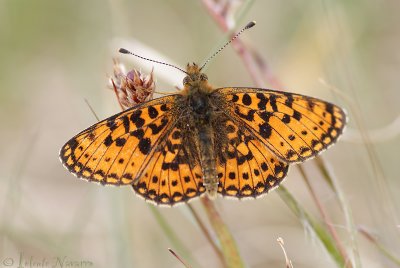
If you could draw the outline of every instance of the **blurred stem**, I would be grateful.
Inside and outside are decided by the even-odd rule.
[[[231,43],[233,47],[241,58],[249,72],[250,75],[255,84],[259,87],[265,86],[264,79],[270,83],[272,87],[277,88],[282,88],[283,86],[279,79],[273,75],[265,61],[263,60],[261,55],[257,51],[250,49],[238,38]],[[201,0],[204,6],[212,18],[216,21],[218,25],[223,31],[223,32],[227,32],[231,30],[228,25],[225,15],[226,13],[214,1],[210,0]],[[254,1],[250,0],[244,3],[240,10],[238,10],[238,19],[240,20],[250,8]],[[259,74],[261,70],[261,75]]]
[[[251,76],[253,81],[259,86],[263,85],[264,82],[260,75],[258,75],[257,65],[255,63],[251,54],[247,48],[246,50],[244,43],[238,38],[232,42],[232,45],[242,59]],[[221,14],[222,9],[212,0],[202,0],[202,2],[208,12],[214,19],[217,23],[220,28],[225,32],[227,32],[231,30],[229,27],[224,14]]]
[[[332,180],[329,174],[328,170],[326,166],[323,162],[321,158],[322,157],[316,157],[315,160],[315,162],[319,170],[328,184],[334,192],[334,185]]]
[[[221,27],[224,32],[227,32],[229,30],[225,17],[221,15],[221,8],[216,6],[218,5],[212,0],[201,0],[201,1],[211,17],[216,21],[219,26],[220,27]]]
[[[338,250],[335,241],[333,241],[331,235],[313,218],[307,213],[290,193],[282,184],[277,190],[277,192],[285,203],[299,219],[303,220],[303,223],[305,226],[310,225],[311,229],[320,240],[327,251],[330,255],[335,261],[339,267],[348,267],[346,261]]]
[[[364,228],[360,227],[358,230],[366,239],[376,246],[379,251],[384,255],[398,266],[400,267],[400,259],[392,254],[390,251],[374,238],[371,234],[367,232]]]
[[[13,171],[8,181],[8,188],[4,190],[4,195],[8,201],[8,206],[3,206],[1,215],[3,216],[1,222],[1,226],[12,225],[11,223],[14,221],[15,216],[20,209],[21,205],[21,197],[23,193],[20,186],[24,184],[21,182],[23,173],[24,173],[27,165],[32,157],[33,151],[39,136],[39,128],[35,129],[33,133],[25,134],[26,141],[19,149],[20,151],[17,156],[18,157],[13,168]]]
[[[255,1],[256,0],[246,0],[241,6],[237,13],[235,15],[235,19],[237,23],[243,23],[243,19],[253,5]],[[245,25],[248,22],[244,22]]]
[[[374,192],[373,196],[369,195],[369,199],[372,200],[371,205],[380,204],[379,209],[369,209],[375,214],[373,218],[378,219],[375,224],[386,230],[386,239],[393,241],[395,244],[395,248],[399,248],[399,231],[393,228],[399,221],[399,212],[396,200],[393,196],[396,192],[392,190],[391,185],[385,173],[386,170],[382,163],[376,148],[368,132],[366,123],[369,122],[368,118],[364,118],[362,108],[359,102],[359,96],[356,92],[354,82],[353,72],[351,63],[347,59],[342,61],[339,60],[336,63],[340,69],[339,73],[345,77],[347,84],[347,88],[351,91],[352,95],[351,101],[348,106],[354,123],[359,129],[370,163],[369,165],[365,165],[366,168],[371,168],[373,173],[373,177],[368,176],[364,177],[370,181],[366,182]],[[346,31],[343,31],[343,25],[339,20],[342,16],[337,13],[331,11],[336,8],[331,9],[331,1],[322,0],[323,8],[332,33],[334,32],[343,36]],[[353,46],[350,43],[346,42],[347,38],[342,38],[344,44],[337,47],[336,59],[341,59],[348,54],[347,49]],[[383,221],[381,220],[386,217],[388,218]]]
[[[187,204],[187,206],[192,214],[203,233],[215,252],[221,262],[224,267],[227,267],[227,265],[225,261],[224,256],[220,249],[215,243],[205,225],[201,219],[198,214],[194,209],[191,204]]]
[[[336,244],[336,246],[343,259],[346,260],[346,265],[345,267],[351,268],[352,266],[350,261],[337,233],[335,228],[332,226],[332,222],[329,216],[325,210],[322,204],[312,186],[310,182],[306,173],[301,165],[297,165],[298,168],[315,203],[329,232],[331,235]]]
[[[202,267],[195,260],[188,249],[186,247],[178,237],[171,227],[167,222],[163,216],[159,211],[158,208],[153,205],[148,205],[148,206],[153,214],[164,233],[168,238],[171,243],[173,248],[177,249],[181,253],[182,257],[194,266],[197,267]]]
[[[284,246],[284,241],[280,236],[277,240],[277,241],[279,244],[284,254],[286,264],[286,268],[294,268],[291,260],[289,259]]]
[[[169,248],[170,249],[168,249],[171,254],[186,268],[191,268],[177,253],[173,250]]]
[[[205,197],[200,199],[203,205],[207,215],[214,230],[218,238],[221,245],[222,251],[225,261],[226,267],[244,267],[244,264],[241,258],[237,247],[234,239],[232,235],[227,226],[222,219],[216,209],[213,202],[209,198],[205,196]]]
[[[357,244],[357,238],[356,240],[357,231],[354,222],[351,209],[349,203],[346,199],[344,194],[339,185],[338,181],[329,170],[324,162],[322,157],[316,157],[315,161],[317,164],[317,166],[320,171],[337,196],[339,203],[345,217],[346,225],[347,225],[347,229],[349,233],[350,242],[353,253],[354,259],[354,267],[361,267],[361,262]]]

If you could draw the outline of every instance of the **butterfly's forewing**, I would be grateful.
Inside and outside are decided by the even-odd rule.
[[[92,126],[78,134],[66,143],[62,148],[60,152],[60,158],[69,171],[78,176],[92,181],[96,181],[105,184],[123,185],[124,184],[132,184],[147,166],[148,162],[158,145],[163,139],[166,133],[173,127],[174,119],[171,115],[171,111],[174,103],[175,95],[172,95],[150,101],[115,115]]]
[[[227,105],[222,109],[228,116],[245,127],[253,136],[258,138],[273,153],[282,160],[286,162],[301,162],[316,155],[335,142],[342,132],[345,124],[345,113],[341,108],[333,104],[314,98],[301,95],[264,89],[250,88],[221,88],[215,90],[212,94],[219,96],[223,95]]]
[[[147,200],[160,205],[173,205],[177,203],[188,201],[188,200],[204,193],[205,189],[202,183],[202,173],[200,165],[191,159],[187,144],[185,144],[182,130],[175,126],[169,134],[159,146],[149,161],[148,166],[145,172],[138,181],[134,183],[133,187],[136,192]]]
[[[245,128],[230,120],[226,120],[225,124],[225,128],[229,130],[227,134],[229,142],[225,153],[217,157],[217,170],[220,181],[218,189],[218,192],[224,196],[240,198],[252,197],[256,197],[266,193],[271,189],[279,185],[288,172],[288,164],[281,161],[275,156],[256,138]]]

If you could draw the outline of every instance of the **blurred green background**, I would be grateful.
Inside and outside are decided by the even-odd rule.
[[[39,261],[45,258],[51,263],[58,257],[73,261],[87,261],[92,263],[75,267],[182,267],[168,251],[171,243],[146,203],[135,196],[130,187],[103,187],[77,179],[64,169],[58,158],[58,150],[70,137],[97,121],[83,99],[88,100],[100,118],[106,118],[120,110],[113,92],[107,88],[108,76],[112,74],[112,58],[117,57],[128,66],[148,72],[154,65],[116,52],[121,46],[141,55],[183,66],[190,61],[201,62],[224,41],[225,35],[209,15],[200,0],[133,1],[111,0],[107,1],[81,0],[57,1],[0,0],[0,213],[0,267],[17,267],[19,259]],[[355,225],[364,227],[386,248],[400,259],[399,189],[400,75],[400,2],[393,0],[324,0],[318,1],[300,0],[232,1],[238,13],[248,8],[237,23],[237,29],[251,20],[257,20],[257,26],[244,34],[242,40],[261,54],[272,72],[290,91],[322,98],[339,104],[349,110],[350,120],[346,134],[338,144],[323,154],[323,158],[336,178],[353,214]],[[284,256],[275,239],[282,236],[288,254],[295,267],[336,267],[332,259],[276,194],[272,193],[260,199],[251,201],[216,200],[216,205],[235,238],[243,259],[248,267],[285,267]],[[201,267],[219,267],[220,263],[186,207],[157,208]],[[228,47],[209,64],[207,71],[210,82],[217,86],[255,86],[243,63],[232,47]],[[348,230],[335,193],[331,191],[316,168],[313,160],[303,165],[344,244],[351,254]],[[356,241],[363,267],[398,267],[362,235],[356,234]],[[292,168],[284,184],[302,205],[318,219],[319,213],[297,168]],[[174,69],[155,64],[154,68],[158,91],[172,92],[184,76]],[[197,200],[191,203],[204,218],[203,210]],[[364,144],[360,133],[371,138],[370,148]]]

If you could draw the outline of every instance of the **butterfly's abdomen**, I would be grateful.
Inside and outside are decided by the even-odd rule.
[[[191,105],[193,124],[197,130],[196,132],[198,144],[197,144],[200,162],[203,175],[203,184],[206,189],[207,194],[211,197],[215,197],[217,192],[219,180],[217,176],[215,152],[214,148],[214,138],[215,134],[211,123],[213,114],[208,94],[201,90],[197,91],[192,89],[193,91],[190,97],[190,107]]]
[[[210,125],[203,125],[198,127],[198,135],[199,147],[200,159],[203,176],[203,184],[206,189],[207,193],[210,197],[215,197],[217,192],[218,186],[219,181],[217,176],[215,155],[214,148],[214,135],[213,130]]]

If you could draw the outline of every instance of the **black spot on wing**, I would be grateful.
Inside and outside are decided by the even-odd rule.
[[[259,132],[262,137],[266,139],[268,139],[271,135],[272,130],[271,126],[267,123],[262,123],[264,124],[259,125]]]
[[[114,118],[111,118],[107,119],[106,127],[107,126],[110,130],[111,131],[115,130],[118,126],[115,121]]]
[[[249,94],[245,93],[242,98],[242,103],[247,106],[251,105],[252,101],[252,100]]]
[[[293,100],[294,102],[293,95],[290,93],[285,93],[287,92],[283,93],[286,97],[287,99],[285,101],[285,105],[291,108],[292,108]]]
[[[133,131],[130,134],[130,135],[135,137],[139,139],[142,139],[144,136],[144,130],[142,129],[137,129]]]
[[[235,109],[235,113],[240,117],[247,120],[248,121],[253,121],[254,119],[254,115],[256,111],[254,110],[249,110],[247,114],[241,112],[237,106]]]
[[[294,110],[293,114],[293,118],[294,118],[298,121],[300,121],[301,117],[302,119],[301,113],[296,110]]]
[[[239,97],[235,94],[232,95],[232,100],[233,102],[237,102],[239,99]]]
[[[126,139],[124,138],[118,137],[120,138],[118,138],[115,140],[116,144],[116,146],[121,147],[125,145],[126,141]]]
[[[130,119],[132,123],[134,123],[137,128],[140,128],[144,125],[145,121],[142,117],[141,119],[142,111],[140,110],[136,110],[131,114]]]
[[[151,146],[151,140],[148,138],[142,138],[139,142],[138,146],[140,151],[144,154],[146,155],[150,152]]]
[[[266,98],[264,94],[260,93],[257,93],[256,96],[259,100],[258,107],[261,110],[265,110],[266,108],[266,104],[268,103],[268,99]]]
[[[269,112],[262,112],[260,113],[259,114],[260,118],[262,119],[267,123],[268,123],[270,118],[273,114]]]
[[[162,112],[163,111],[168,111],[169,109],[167,105],[166,104],[162,104],[160,108]]]
[[[333,104],[329,103],[325,103],[326,109],[327,112],[331,114],[335,113],[334,112],[334,108]]]
[[[111,135],[108,135],[104,141],[104,145],[107,147],[108,147],[113,143],[113,139],[112,139]]]
[[[122,118],[123,122],[124,130],[125,128],[125,133],[128,133],[129,131],[129,120],[127,116],[123,116]]]
[[[274,112],[278,111],[276,99],[276,96],[275,95],[271,95],[269,99],[271,107]]]
[[[282,122],[286,124],[290,123],[290,119],[291,120],[289,115],[285,114],[282,119]]]
[[[157,117],[159,113],[158,113],[157,109],[152,106],[149,106],[148,108],[148,112],[149,116],[151,119],[155,119]]]
[[[168,119],[167,118],[163,118],[160,125],[158,125],[154,123],[149,124],[148,127],[152,130],[152,134],[154,134],[154,135],[159,133],[167,124],[168,123]]]

